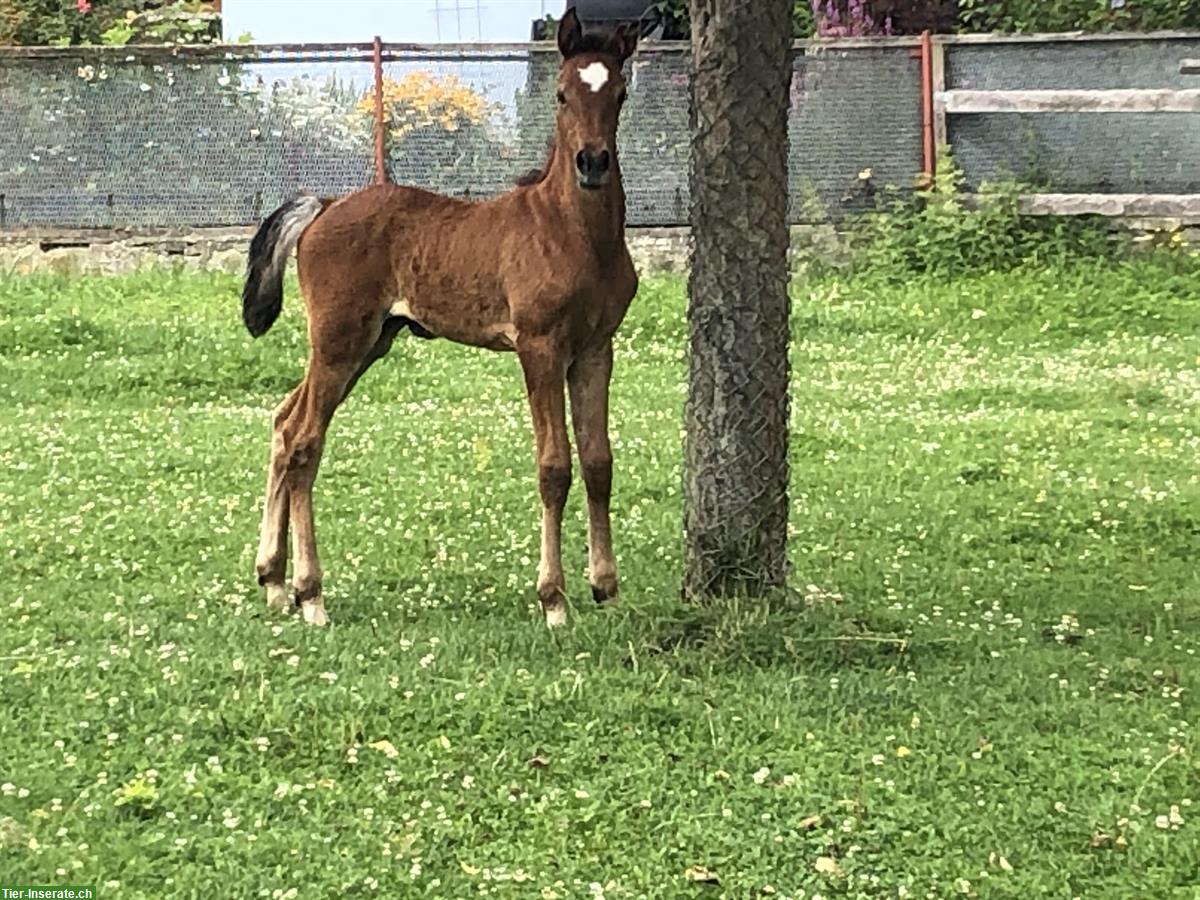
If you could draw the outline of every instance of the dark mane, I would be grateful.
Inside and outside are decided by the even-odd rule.
[[[516,186],[521,187],[533,186],[543,181],[547,174],[545,169],[533,168],[520,175],[518,175],[514,182]]]
[[[555,154],[556,143],[552,136],[548,143],[547,156],[546,160],[540,168],[533,168],[518,176],[515,182],[517,186],[530,186],[538,184],[545,180],[551,169]]]

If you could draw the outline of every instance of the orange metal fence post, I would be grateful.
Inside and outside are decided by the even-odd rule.
[[[385,151],[385,132],[383,91],[382,42],[380,36],[375,36],[374,41],[374,56],[375,114],[375,179],[377,184],[384,184],[388,181]]]
[[[923,174],[928,182],[932,184],[936,171],[936,144],[935,139],[933,49],[932,35],[928,29],[921,33],[920,53],[923,136]]]

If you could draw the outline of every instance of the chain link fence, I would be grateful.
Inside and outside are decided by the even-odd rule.
[[[289,47],[0,49],[0,228],[185,228],[251,224],[300,190],[337,196],[371,183],[374,177],[373,46],[366,44]],[[553,125],[557,55],[552,45],[409,47],[382,45],[387,163],[392,180],[477,199],[501,192],[544,159]],[[868,205],[878,185],[911,186],[922,169],[922,81],[916,39],[807,43],[795,53],[790,115],[789,210],[793,222],[835,219]],[[1200,191],[1200,117],[1191,114],[963,114],[948,117],[948,138],[971,186],[1011,176],[1052,191]],[[1200,37],[1161,40],[945,43],[946,88],[1186,87],[1180,57],[1200,57]],[[689,89],[687,47],[646,43],[629,65],[630,98],[619,134],[631,225],[682,225],[688,222]]]
[[[298,190],[339,196],[373,181],[373,64],[369,45],[335,47],[174,51],[139,48],[123,51],[76,48],[35,52],[0,51],[0,104],[8,119],[0,134],[0,228],[177,228],[252,224]],[[552,46],[404,49],[383,45],[388,170],[393,180],[464,197],[491,197],[544,160],[553,126],[558,57]],[[878,49],[826,50],[796,57],[791,122],[793,216],[820,219],[856,201],[857,175],[865,166],[907,185],[921,165],[918,65],[903,46]],[[630,98],[619,135],[631,225],[681,225],[687,223],[689,131],[687,53],[681,46],[645,48],[629,65]]]
[[[0,68],[0,105],[8,119],[0,133],[0,184],[6,227],[182,227],[252,224],[291,193],[304,189],[336,194],[359,188],[371,180],[372,118],[355,113],[363,78],[371,79],[370,57],[355,51],[276,54],[243,53],[179,55],[144,50],[128,54],[83,51],[6,61]]]

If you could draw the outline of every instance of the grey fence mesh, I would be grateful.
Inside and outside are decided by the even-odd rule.
[[[796,55],[792,88],[790,193],[793,220],[822,219],[865,202],[858,173],[870,167],[878,180],[910,185],[921,166],[920,68],[906,47],[813,51]],[[503,56],[483,53],[476,58],[435,59],[427,53],[409,54],[385,65],[385,78],[395,82],[427,76],[446,89],[462,83],[486,98],[487,114],[482,123],[468,123],[452,132],[435,123],[413,128],[411,121],[391,121],[390,170],[394,179],[461,196],[488,196],[510,187],[516,175],[542,164],[553,129],[558,56],[552,49]],[[688,186],[689,122],[688,55],[682,48],[644,53],[626,66],[630,100],[623,114],[619,139],[630,223],[637,225],[678,225],[687,223],[690,198]]]
[[[870,202],[868,185],[911,187],[922,169],[921,62],[907,46],[856,47],[848,49],[810,45],[805,53],[796,57],[792,89],[792,108],[789,123],[790,143],[789,182],[792,222],[837,218],[848,211],[865,208]],[[869,181],[858,177],[869,169],[872,177]]]
[[[959,114],[949,117],[948,138],[972,188],[985,181],[1015,179],[1047,191],[1101,193],[1200,193],[1200,114],[1182,113]],[[1198,79],[1180,74],[1181,59],[1200,57],[1200,38],[1183,39],[1074,41],[951,45],[946,48],[947,87],[970,90],[1183,88],[1200,87]]]
[[[373,180],[372,51],[360,45],[308,50],[253,48],[202,51],[76,49],[31,57],[0,51],[0,227],[185,227],[251,224],[299,190],[339,196]],[[465,197],[487,197],[505,189],[544,158],[553,120],[557,57],[552,45],[413,51],[384,46],[390,176],[395,180]],[[920,63],[911,46],[893,43],[843,45],[812,43],[795,55],[790,126],[790,212],[793,222],[835,218],[869,204],[868,191],[881,185],[910,186],[921,167]],[[1200,192],[1200,116],[1189,114],[951,115],[948,136],[971,186],[1010,176],[1055,191]],[[1186,87],[1179,60],[1200,55],[1200,38],[1042,43],[951,44],[946,47],[947,88]],[[629,65],[630,98],[619,137],[633,225],[681,225],[688,221],[688,61],[685,48],[650,44]]]
[[[373,180],[372,64],[369,49],[269,52],[246,48],[219,54],[86,50],[34,58],[0,57],[0,106],[7,120],[0,132],[0,227],[186,227],[251,224],[299,190],[338,196]],[[495,195],[543,160],[553,123],[557,54],[549,47],[411,52],[385,47],[385,97],[388,101],[388,164],[393,180],[470,198]],[[919,68],[905,47],[798,53],[793,84],[791,193],[794,219],[820,218],[860,202],[858,173],[865,168],[905,185],[920,167]],[[621,149],[631,225],[677,225],[687,223],[689,118],[686,51],[666,48],[643,52],[629,65],[630,100],[621,125]]]
[[[6,227],[53,226],[100,227],[192,226],[252,223],[291,193],[301,190],[341,193],[367,184],[371,178],[371,117],[352,113],[357,90],[346,76],[371,72],[370,64],[347,53],[342,61],[322,62],[293,58],[178,59],[168,54],[127,56],[97,53],[78,57],[23,60],[0,67],[0,108],[5,110],[6,126],[0,129],[0,184]]]

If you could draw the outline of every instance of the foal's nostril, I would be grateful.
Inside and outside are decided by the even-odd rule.
[[[584,175],[590,174],[591,162],[589,155],[584,151],[580,151],[576,157],[576,165],[579,172]]]
[[[611,157],[609,151],[605,150],[600,153],[595,166],[597,173],[605,173],[610,169]]]

